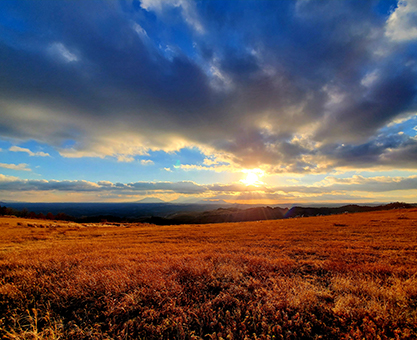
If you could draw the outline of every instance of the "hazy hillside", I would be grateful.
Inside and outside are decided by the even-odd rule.
[[[59,213],[64,213],[76,218],[100,216],[104,215],[130,219],[152,217],[166,217],[172,214],[180,212],[201,212],[226,206],[222,204],[217,205],[213,203],[201,204],[174,204],[161,202],[157,203],[142,202],[130,203],[38,203],[16,202],[8,202],[0,204],[20,211],[25,210],[29,212],[41,213],[45,215],[50,212],[55,215]]]
[[[234,208],[219,208],[215,210],[206,211],[201,213],[178,213],[170,216],[164,220],[160,219],[162,222],[180,224],[194,224],[234,222],[246,221],[269,220],[280,219],[284,218],[285,214],[288,210],[277,207],[276,208],[266,207],[257,207],[245,209],[241,209],[232,207]]]
[[[161,225],[180,224],[199,224],[267,220],[324,215],[373,211],[403,208],[411,208],[416,206],[400,202],[376,206],[346,205],[339,207],[305,207],[297,206],[290,209],[278,207],[242,205],[221,204],[219,205],[212,202],[205,204],[182,204],[160,203],[6,203],[10,207],[15,209],[19,216],[26,216],[30,211],[46,216],[48,213],[54,215],[50,218],[72,220],[81,222],[98,222],[105,220],[116,222],[129,221],[143,222]]]
[[[146,222],[163,225],[176,224],[199,224],[214,223],[235,222],[282,219],[299,217],[303,217],[349,213],[365,212],[396,209],[403,208],[411,208],[415,206],[403,203],[391,203],[386,205],[373,206],[346,205],[341,207],[329,208],[294,207],[290,209],[277,207],[256,207],[244,209],[235,207],[223,208],[201,212],[186,212],[176,213],[166,217],[154,217],[141,219],[141,221]]]

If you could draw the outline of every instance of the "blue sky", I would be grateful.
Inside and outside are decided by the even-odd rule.
[[[164,0],[83,1],[2,0],[0,6],[0,200],[37,201],[136,201],[147,197],[183,201],[207,199],[254,203],[381,202],[396,201],[417,202],[417,0],[403,1],[208,1]]]

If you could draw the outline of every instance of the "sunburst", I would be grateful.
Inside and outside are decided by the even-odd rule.
[[[264,183],[260,180],[264,175],[264,171],[260,169],[246,169],[241,172],[247,173],[245,178],[241,180],[241,182],[248,186],[258,186]]]

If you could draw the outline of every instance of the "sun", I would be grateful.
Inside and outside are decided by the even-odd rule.
[[[250,170],[246,169],[241,172],[246,173],[246,178],[240,181],[248,186],[250,185],[253,186],[257,186],[263,184],[263,182],[261,182],[260,178],[264,176],[264,171],[263,171],[259,169],[252,169]]]

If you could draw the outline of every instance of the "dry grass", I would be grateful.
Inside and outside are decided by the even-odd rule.
[[[6,339],[323,339],[417,339],[417,210],[394,210],[383,212],[269,221],[205,225],[165,226],[141,225],[80,225],[72,223],[0,218],[0,336]]]

